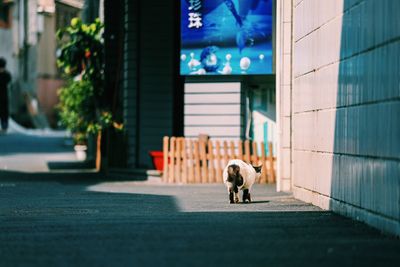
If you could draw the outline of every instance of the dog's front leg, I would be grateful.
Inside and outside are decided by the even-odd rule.
[[[234,194],[233,190],[229,190],[229,198],[230,204],[233,204],[234,202]]]
[[[251,198],[250,194],[249,189],[244,189],[243,192],[243,196],[242,198],[243,202],[251,202]]]
[[[235,203],[239,203],[239,192],[235,192],[234,195],[234,199]]]
[[[234,190],[234,199],[235,203],[239,203],[239,191],[237,187],[235,185],[233,192]]]
[[[239,193],[237,188],[229,188],[229,198],[230,204],[237,203],[239,202]]]

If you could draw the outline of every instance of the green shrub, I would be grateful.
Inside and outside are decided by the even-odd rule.
[[[63,71],[67,79],[67,85],[59,90],[59,98],[60,102],[58,106],[61,124],[71,131],[74,137],[75,143],[86,143],[88,135],[98,133],[104,128],[112,126],[118,129],[122,129],[122,125],[115,122],[111,113],[108,108],[107,100],[102,99],[103,95],[104,77],[104,44],[101,36],[104,25],[97,18],[93,24],[83,24],[80,19],[75,18],[71,20],[71,25],[67,28],[58,30],[57,35],[58,40],[62,43],[61,51],[58,57],[57,64]]]

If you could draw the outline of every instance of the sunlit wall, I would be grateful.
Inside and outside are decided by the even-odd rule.
[[[317,205],[366,222],[385,231],[400,234],[399,186],[400,182],[400,94],[399,85],[400,31],[398,15],[400,8],[400,1],[392,0],[383,1],[367,0],[291,0],[293,15],[293,31],[291,44],[293,48],[292,75],[290,94],[280,97],[280,103],[291,102],[291,126],[288,131],[292,147],[291,169],[292,189],[296,197]]]

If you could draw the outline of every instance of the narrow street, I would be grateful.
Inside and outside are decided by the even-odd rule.
[[[273,267],[277,266],[338,267],[400,266],[400,17],[400,0],[153,0],[0,0],[0,267],[94,266]],[[247,192],[250,187],[252,203],[229,204],[228,192],[239,188]]]
[[[68,165],[75,166],[80,164],[76,158],[71,141],[66,138],[66,133],[61,131],[39,130],[32,130],[26,129],[18,125],[14,121],[10,120],[10,128],[7,134],[0,134],[0,171],[13,171],[34,173],[35,172],[46,172],[55,171]]]
[[[11,133],[0,137],[0,163],[2,167],[0,174],[0,266],[300,266],[397,266],[400,261],[400,242],[395,238],[383,235],[361,223],[334,214],[296,200],[287,194],[275,192],[275,185],[258,185],[254,188],[253,203],[230,205],[223,185],[165,185],[158,182],[111,181],[101,175],[90,172],[62,172],[43,169],[46,161],[73,160],[72,152],[63,147],[63,138],[41,137]],[[4,163],[13,162],[13,170],[4,170]],[[27,165],[38,173],[24,172]],[[29,160],[30,154],[41,160]]]

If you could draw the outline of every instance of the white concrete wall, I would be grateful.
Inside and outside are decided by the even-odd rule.
[[[184,87],[184,136],[188,138],[197,138],[201,134],[206,134],[215,139],[228,141],[241,139],[244,131],[243,116],[243,107],[241,82],[225,82],[223,83],[186,83]]]
[[[291,103],[290,118],[285,111],[280,114],[283,128],[283,140],[282,151],[286,150],[287,136],[291,136],[291,149],[292,159],[291,174],[294,196],[317,205],[363,221],[382,230],[400,235],[400,88],[400,22],[398,15],[400,8],[400,0],[292,0],[293,17],[293,33],[292,38],[293,52],[291,97],[286,93],[281,94],[280,104]],[[291,118],[292,130],[288,132],[285,124]],[[291,72],[287,69],[280,68],[286,74]],[[281,61],[285,67],[285,53]]]

